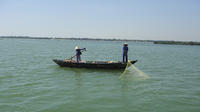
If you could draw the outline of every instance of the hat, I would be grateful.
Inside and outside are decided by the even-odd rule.
[[[124,43],[124,45],[129,45],[126,43]]]
[[[78,49],[80,49],[79,46],[75,46],[75,50]]]

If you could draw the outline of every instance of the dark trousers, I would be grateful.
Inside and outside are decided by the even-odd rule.
[[[123,53],[123,64],[124,62],[127,63],[128,61],[128,57],[127,53]]]
[[[81,56],[80,55],[76,55],[77,62],[78,64],[80,60],[81,62]]]

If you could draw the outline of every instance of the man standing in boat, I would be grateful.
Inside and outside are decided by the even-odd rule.
[[[123,48],[123,63],[127,63],[128,61],[128,44],[126,43],[124,43]]]
[[[81,60],[81,56],[79,56],[83,53],[80,51],[86,50],[86,48],[80,49],[77,45],[75,48],[76,52],[76,56],[77,62],[78,64]]]

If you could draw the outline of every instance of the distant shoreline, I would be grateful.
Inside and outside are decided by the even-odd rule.
[[[75,37],[71,38],[67,38],[53,37],[37,37],[23,36],[0,36],[0,38],[4,38],[17,39],[56,39],[71,40],[88,40],[103,41],[129,41],[144,42],[155,42],[152,40],[138,40],[124,39],[107,39],[93,38],[73,38]]]
[[[162,44],[175,45],[200,45],[200,42],[196,42],[190,41],[191,42],[181,41],[155,41],[152,43],[157,44]]]
[[[103,41],[127,41],[142,42],[151,42],[155,44],[160,44],[175,45],[200,45],[200,42],[188,41],[173,41],[161,40],[163,41],[159,40],[140,40],[124,39],[108,39],[92,38],[68,38],[52,37],[38,37],[22,36],[0,36],[0,39],[6,38],[13,39],[56,39],[71,40],[88,40]]]

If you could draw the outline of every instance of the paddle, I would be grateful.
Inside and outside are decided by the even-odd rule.
[[[72,56],[68,59],[65,60],[72,60],[72,58],[73,58],[77,55],[73,55],[75,56]],[[83,48],[83,50],[81,50],[81,53],[87,50],[85,49],[87,48]]]

